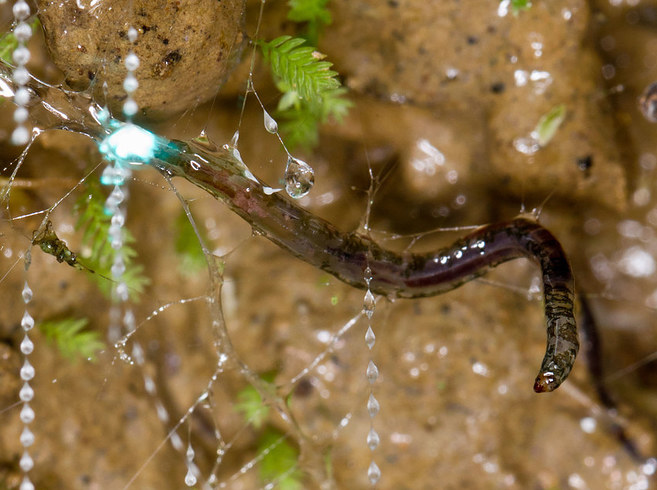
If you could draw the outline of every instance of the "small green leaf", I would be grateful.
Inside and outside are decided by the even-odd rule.
[[[259,464],[261,480],[265,483],[275,482],[275,488],[282,490],[299,490],[303,488],[301,471],[298,469],[299,451],[287,441],[285,435],[274,429],[268,429],[263,435],[258,444],[258,450],[263,456]]]
[[[286,91],[285,89],[281,89],[283,95],[279,101],[277,109],[279,112],[283,112],[289,109],[294,109],[299,107],[301,99],[296,91],[292,90]]]
[[[326,25],[331,24],[332,20],[331,14],[327,7],[328,0],[289,0],[288,5],[290,9],[287,15],[288,20],[301,23],[306,23],[306,32],[304,36],[310,44],[317,45],[317,43],[321,29]]]
[[[544,147],[554,136],[556,132],[564,120],[566,115],[566,108],[564,104],[561,104],[551,109],[550,111],[542,116],[534,130],[531,134],[541,147]]]
[[[98,182],[91,179],[87,179],[83,188],[84,192],[77,201],[73,210],[78,216],[78,220],[75,226],[77,230],[82,230],[82,252],[79,257],[79,262],[96,273],[89,276],[91,280],[95,282],[100,290],[105,296],[110,297],[113,284],[111,280],[111,267],[117,252],[111,246],[109,238],[109,228],[111,224],[111,217],[105,213],[105,197]],[[121,251],[126,269],[122,277],[128,287],[131,300],[137,302],[150,281],[145,275],[143,266],[134,261],[138,254],[132,245],[137,241],[128,229],[124,227],[122,240],[123,244]]]
[[[323,55],[310,46],[302,46],[306,41],[300,38],[295,38],[285,35],[268,42],[261,41],[258,42],[264,57],[270,64],[273,73],[275,77],[285,82],[291,89],[296,90],[301,98],[310,100],[319,98],[324,91],[337,88],[341,85],[336,77],[338,72],[328,69],[333,65],[329,62],[322,61]]]
[[[101,341],[98,333],[94,331],[84,330],[88,323],[88,318],[74,319],[69,317],[64,319],[55,321],[48,321],[38,324],[39,328],[46,336],[48,340],[56,345],[62,356],[72,361],[82,358],[95,361],[97,352],[105,348],[105,344]]]
[[[19,44],[13,32],[6,32],[0,39],[0,58],[7,63],[13,63],[12,56],[14,51]],[[38,28],[40,24],[38,17],[35,16],[30,23],[30,25],[33,31]]]
[[[295,22],[314,22],[320,24],[329,25],[332,21],[331,14],[327,7],[328,1],[330,0],[289,0],[287,5],[291,8],[286,18]]]
[[[244,418],[246,422],[251,424],[257,429],[261,428],[268,417],[269,413],[269,407],[263,403],[262,398],[254,386],[248,386],[240,391],[237,396],[238,402],[234,407]],[[275,377],[275,372],[268,372],[260,377],[267,385],[268,390],[274,391],[274,386],[271,384]]]
[[[263,404],[262,398],[255,388],[251,386],[249,386],[238,393],[237,399],[238,401],[234,408],[244,417],[245,421],[251,424],[257,429],[261,428],[268,417],[269,413],[269,407]]]
[[[194,275],[202,270],[206,268],[206,259],[195,232],[184,210],[181,210],[174,223],[175,233],[175,250],[180,259],[179,265],[179,269],[182,274],[188,276]]]
[[[521,11],[525,11],[531,8],[532,4],[530,0],[510,0],[510,4],[513,15],[517,16]],[[500,0],[503,1],[505,0]]]
[[[277,87],[283,93],[277,108],[276,117],[281,120],[279,127],[287,145],[293,149],[298,146],[310,149],[317,144],[319,137],[319,125],[333,119],[340,122],[352,105],[345,97],[347,90],[342,87],[335,71],[331,70],[332,63],[324,60],[325,56],[310,46],[304,46],[306,40],[289,36],[282,36],[269,42],[259,41],[258,43],[265,59],[270,65]]]

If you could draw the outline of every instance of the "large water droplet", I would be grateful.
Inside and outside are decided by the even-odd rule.
[[[167,410],[166,412],[166,408],[160,403],[157,403],[156,408],[157,414],[159,419],[164,423],[165,423],[169,420],[169,416]],[[182,447],[182,442],[177,434],[175,434],[175,439],[176,441],[180,441],[179,444],[181,449]],[[173,434],[171,438],[172,443],[175,446]]]
[[[127,34],[129,41],[134,43],[137,40],[138,36],[138,32],[134,27],[130,27]]]
[[[541,148],[537,141],[534,137],[530,136],[531,137],[524,137],[516,138],[513,142],[514,147],[517,151],[526,155],[532,155],[536,153]]]
[[[26,382],[21,389],[19,393],[19,398],[24,402],[28,402],[32,400],[34,395],[34,391],[32,387]]]
[[[27,381],[32,380],[35,374],[35,368],[31,365],[27,359],[26,358],[23,365],[20,370],[20,377],[25,381]]]
[[[117,227],[120,229],[125,223],[125,214],[119,210],[119,211],[113,214],[111,218],[111,226],[113,227]]]
[[[125,272],[126,268],[121,256],[117,256],[115,261],[113,265],[111,267],[111,273],[112,277],[116,280],[121,278]]]
[[[26,334],[23,340],[20,345],[20,349],[21,351],[24,355],[28,355],[32,353],[33,351],[34,345],[33,343]]]
[[[20,467],[24,472],[28,472],[32,469],[34,465],[34,461],[33,460],[27,452],[28,451],[25,451],[22,456],[19,462]]]
[[[126,191],[122,190],[119,186],[115,186],[110,194],[110,196],[114,199],[119,203],[123,202],[127,196]]]
[[[26,475],[24,477],[21,483],[19,490],[35,490],[35,487]]]
[[[374,417],[379,413],[380,407],[379,403],[373,395],[374,394],[370,394],[368,400],[367,405],[367,409],[370,416],[370,417]]]
[[[366,293],[365,293],[363,305],[363,310],[367,317],[371,319],[374,313],[375,307],[375,298],[371,291],[368,289]]]
[[[266,110],[263,110],[264,116],[264,121],[265,129],[269,132],[275,135],[278,131],[278,125],[277,123]]]
[[[372,277],[372,271],[370,267],[368,265],[364,271],[364,279],[366,283],[368,286],[369,287]]]
[[[24,427],[22,432],[21,433],[20,438],[20,442],[23,447],[27,447],[31,446],[34,442],[35,438],[33,433],[32,433],[28,427]]]
[[[27,331],[31,330],[34,326],[34,320],[32,316],[26,311],[25,311],[21,321],[21,325],[24,330]]]
[[[123,318],[123,322],[126,328],[126,332],[133,332],[136,328],[136,322],[134,314],[132,309],[128,309],[125,313]],[[143,363],[143,351],[139,343],[135,343],[133,347],[133,356],[138,357],[138,362]]]
[[[116,287],[116,294],[120,301],[126,302],[128,300],[129,294],[128,287],[126,283],[124,282],[120,282]]]
[[[301,198],[308,194],[314,184],[314,170],[305,162],[289,155],[287,162],[284,179],[285,181],[285,188],[289,196],[295,199]]]
[[[190,468],[188,470],[184,480],[186,485],[190,487],[194,486],[197,482],[197,478],[196,477],[193,473]]]
[[[370,449],[370,450],[374,451],[378,446],[380,442],[380,439],[378,433],[372,428],[371,428],[367,436],[367,444]]]
[[[175,432],[171,434],[170,441],[172,446],[178,451],[182,451],[183,447],[183,443],[180,437],[177,432]],[[166,423],[168,419],[168,415],[166,420],[162,420],[162,422]]]
[[[26,403],[25,403],[22,408],[20,414],[20,419],[24,424],[28,424],[32,422],[35,418],[35,414],[32,408]]]
[[[33,297],[33,293],[26,280],[24,287],[22,291],[22,296],[25,303],[29,303],[32,299]]]
[[[370,384],[374,383],[378,377],[379,373],[377,366],[370,359],[368,366],[366,370],[366,375],[368,380]]]
[[[114,166],[110,165],[105,168],[100,178],[101,185],[114,186],[119,186],[124,184],[126,180],[130,177],[131,171],[127,168],[120,166]]]
[[[372,461],[369,467],[367,472],[369,481],[371,485],[375,485],[379,480],[381,476],[381,472],[379,468],[374,461]]]
[[[17,126],[13,131],[11,137],[11,141],[13,145],[20,146],[27,144],[29,140],[29,132],[27,128],[23,126]]]
[[[370,350],[372,349],[375,343],[376,339],[375,335],[370,325],[367,330],[367,331],[365,335],[365,340],[366,344]]]

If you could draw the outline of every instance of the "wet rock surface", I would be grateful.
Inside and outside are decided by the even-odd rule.
[[[63,72],[67,82],[73,89],[80,90],[91,87],[96,97],[102,104],[105,100],[114,113],[121,114],[121,104],[126,95],[121,85],[126,74],[124,60],[130,48],[139,56],[140,66],[136,73],[140,84],[136,97],[143,117],[151,119],[166,118],[206,101],[216,95],[238,60],[245,40],[243,32],[244,0],[237,0],[149,1],[91,2],[65,2],[44,0],[38,2],[39,14],[52,60]],[[140,33],[133,47],[127,40],[127,31],[132,25]]]
[[[517,193],[521,187],[526,193],[544,194],[553,190],[565,197],[574,193],[614,209],[623,209],[626,198],[626,177],[615,139],[614,126],[599,69],[599,60],[587,34],[590,12],[585,1],[540,2],[516,17],[509,12],[508,2],[501,6],[482,1],[468,2],[467,6],[454,2],[419,2],[397,1],[376,3],[344,0],[335,2],[336,23],[327,29],[325,52],[337,63],[351,88],[395,103],[415,105],[431,109],[439,121],[456,126],[468,124],[473,117],[485,122],[480,130],[479,143],[486,150],[486,161],[462,169],[467,172],[487,171],[486,181],[506,195]],[[543,114],[559,104],[566,104],[567,116],[556,137],[541,151],[522,149],[521,140],[527,139]],[[576,163],[587,156],[596,164],[583,173]],[[378,125],[370,125],[369,137],[376,138]],[[439,148],[451,146],[442,142]]]

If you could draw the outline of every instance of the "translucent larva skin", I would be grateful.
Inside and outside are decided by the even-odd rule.
[[[168,174],[183,177],[223,201],[262,235],[302,260],[329,273],[355,287],[366,289],[365,270],[368,265],[372,273],[369,288],[373,293],[400,298],[416,298],[436,295],[453,289],[486,273],[489,269],[509,260],[522,257],[532,259],[540,266],[542,273],[547,339],[546,353],[534,385],[535,392],[552,392],[566,379],[572,367],[579,348],[574,312],[574,283],[571,269],[561,245],[549,231],[533,220],[525,218],[484,226],[458,240],[452,246],[433,252],[416,254],[410,253],[399,254],[383,248],[366,237],[355,232],[343,233],[330,223],[319,218],[277,194],[266,194],[261,183],[226,150],[199,146],[193,143],[175,143],[162,153],[155,165]]]
[[[301,259],[356,287],[367,289],[364,270],[369,266],[371,270],[370,291],[392,297],[411,298],[440,294],[482,275],[490,268],[512,259],[526,257],[538,262],[542,272],[547,336],[546,353],[534,385],[535,392],[548,392],[557,388],[568,376],[579,348],[574,313],[574,288],[571,270],[562,247],[552,234],[535,221],[523,218],[482,227],[442,251],[420,254],[399,254],[385,249],[358,233],[342,233],[334,226],[275,193],[265,193],[265,187],[231,151],[195,140],[188,142],[170,141],[158,136],[151,165],[170,177],[176,176],[186,179],[223,202],[269,240]],[[42,102],[46,110],[31,112],[40,127],[62,129],[86,135],[100,144],[109,133],[97,117],[90,119],[87,112],[78,108],[90,105],[85,95],[66,93],[57,88],[34,81],[30,83],[35,92],[35,103]],[[53,244],[56,257],[74,266],[75,256],[68,255],[66,245],[48,237],[43,242],[49,250]],[[0,79],[15,91],[16,87],[8,65],[0,64]],[[100,108],[93,105],[93,114],[102,114]]]

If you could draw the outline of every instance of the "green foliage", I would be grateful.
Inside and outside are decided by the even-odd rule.
[[[547,113],[542,116],[539,121],[532,134],[535,138],[541,147],[545,146],[554,136],[557,130],[565,119],[566,113],[566,108],[564,104],[559,105],[554,107]]]
[[[100,188],[100,184],[89,178],[85,183],[85,191],[75,204],[75,211],[78,215],[76,229],[83,231],[82,239],[83,249],[80,262],[97,273],[90,276],[96,283],[98,287],[108,298],[111,294],[112,282],[107,279],[111,277],[111,268],[117,251],[112,248],[109,239],[109,229],[111,222],[111,217],[106,214],[104,207],[105,197]],[[134,262],[137,253],[133,247],[135,239],[126,227],[123,227],[123,246],[121,251],[126,269],[123,275],[123,279],[128,286],[131,299],[136,302],[150,281],[144,274],[143,266]]]
[[[261,428],[268,417],[269,413],[269,407],[263,403],[261,396],[255,388],[251,386],[249,386],[238,393],[235,409],[242,415],[245,420],[257,429]]]
[[[299,452],[297,448],[288,443],[283,434],[276,430],[270,428],[263,435],[258,444],[258,450],[263,456],[259,466],[261,478],[263,482],[276,482],[276,488],[283,490],[299,490],[303,488],[302,483],[302,476],[298,467]]]
[[[521,11],[527,10],[531,8],[532,4],[530,0],[510,0],[510,4],[512,13],[517,16]]]
[[[303,487],[301,483],[301,473],[298,468],[299,450],[287,442],[285,435],[273,428],[267,426],[258,442],[258,452],[261,456],[259,467],[262,481],[266,483],[275,483],[275,488],[282,490],[299,490]],[[248,386],[238,393],[235,409],[242,415],[245,421],[256,429],[264,428],[270,412],[269,407],[263,403],[262,397],[253,386]],[[268,391],[274,392],[273,380],[275,376],[274,372],[263,374],[262,379],[266,384]]]
[[[12,54],[18,45],[18,41],[12,32],[6,32],[0,39],[0,59],[8,63],[13,63],[12,58]],[[40,25],[38,17],[35,16],[30,24],[34,32]]]
[[[185,212],[182,209],[179,215],[178,215],[174,224],[175,234],[175,249],[176,253],[180,259],[179,266],[179,270],[184,275],[191,276],[205,269],[206,265],[206,259],[193,227],[189,221]]]
[[[95,361],[97,352],[105,348],[105,346],[97,332],[84,329],[88,323],[88,319],[84,318],[78,319],[66,318],[58,321],[48,321],[38,324],[39,329],[45,334],[48,340],[56,345],[62,356],[72,361],[78,360],[79,358]]]
[[[332,63],[323,60],[324,56],[316,51],[313,46],[302,46],[306,41],[301,38],[295,38],[285,35],[268,42],[261,41],[258,43],[264,56],[265,60],[269,62],[275,76],[287,87],[287,91],[296,91],[301,99],[310,99],[321,97],[324,92],[338,88],[340,84],[336,77],[338,73],[330,69]]]
[[[319,98],[308,100],[301,99],[295,91],[286,92],[284,97],[279,103],[276,114],[281,121],[280,128],[286,142],[291,147],[302,147],[308,149],[317,145],[319,124],[326,122],[331,118],[339,122],[345,116],[352,104],[349,100],[342,96],[347,92],[345,88],[340,87],[326,92]]]
[[[258,42],[265,59],[270,65],[277,86],[283,95],[279,102],[276,115],[281,119],[280,129],[287,144],[292,147],[298,146],[311,147],[317,144],[318,136],[318,125],[332,118],[340,122],[352,104],[345,97],[346,89],[342,87],[335,71],[331,70],[332,63],[324,60],[325,56],[317,51],[311,46],[303,46],[306,40],[289,36],[282,36],[269,42]]]
[[[269,407],[265,405],[260,395],[254,386],[249,386],[240,391],[237,396],[238,402],[235,406],[236,410],[242,415],[246,422],[251,424],[257,429],[261,428],[268,417],[269,413]],[[268,385],[268,389],[273,393],[274,387],[272,383],[275,377],[275,372],[269,372],[260,377]]]
[[[328,25],[332,22],[332,17],[327,5],[329,0],[289,0],[288,5],[290,9],[287,15],[288,19],[294,22],[303,23],[307,23],[307,31],[306,38],[310,44],[317,45],[320,30],[323,26]]]

